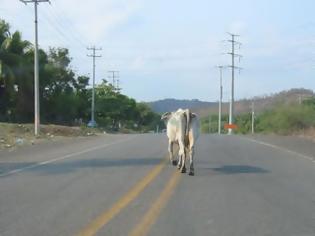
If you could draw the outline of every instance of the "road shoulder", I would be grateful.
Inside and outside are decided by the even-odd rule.
[[[273,148],[281,149],[284,151],[291,152],[297,154],[306,159],[310,159],[311,161],[315,161],[315,155],[314,157],[315,149],[315,142],[309,139],[301,137],[293,136],[268,135],[247,135],[242,137],[256,142],[266,146],[269,146]]]

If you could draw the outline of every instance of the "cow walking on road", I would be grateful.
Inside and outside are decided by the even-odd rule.
[[[198,118],[196,114],[192,113],[187,109],[178,109],[177,111],[164,113],[161,118],[165,122],[167,130],[167,134],[169,141],[168,149],[170,157],[170,160],[173,165],[178,165],[178,169],[183,173],[187,172],[186,171],[185,163],[186,159],[186,154],[189,153],[189,157],[190,165],[189,175],[194,175],[194,163],[193,165],[195,147],[195,143],[199,135],[199,122]],[[174,158],[174,151],[173,147],[175,143],[179,145],[178,156],[178,162]]]

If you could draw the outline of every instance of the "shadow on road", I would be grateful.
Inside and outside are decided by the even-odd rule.
[[[75,160],[59,162],[50,163],[46,165],[42,165],[31,168],[23,171],[28,172],[36,172],[42,174],[65,174],[81,169],[86,168],[95,169],[115,167],[141,166],[152,166],[158,164],[163,160],[160,158],[156,158],[148,157],[146,158],[132,158],[110,159],[93,159]],[[34,165],[39,164],[35,162],[23,163],[0,163],[0,174],[4,174],[17,169],[23,168]]]
[[[197,175],[205,176],[206,175],[216,175],[223,174],[227,175],[242,174],[262,174],[269,173],[271,172],[267,170],[259,167],[247,165],[222,165],[224,166],[214,168],[206,167],[197,167],[196,170]]]
[[[223,166],[216,168],[212,168],[213,171],[222,173],[227,174],[234,174],[251,173],[268,173],[270,172],[262,168],[253,166],[245,165],[223,165]]]
[[[17,163],[13,162],[7,162],[3,163],[0,163],[0,175],[4,174],[16,169],[22,169],[29,166],[36,164],[35,162],[21,162]]]

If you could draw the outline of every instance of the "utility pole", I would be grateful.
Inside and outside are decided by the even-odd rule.
[[[298,94],[298,101],[299,105],[301,105],[303,101],[309,97],[308,95],[304,94]]]
[[[39,72],[38,51],[38,4],[43,2],[47,2],[50,3],[50,1],[48,0],[19,0],[25,4],[32,3],[34,3],[35,17],[35,41],[34,62],[34,131],[36,136],[39,134],[40,130],[40,112],[39,91]]]
[[[115,92],[118,92],[122,89],[119,86],[120,81],[119,80],[119,71],[112,70],[108,71],[108,73],[112,74],[108,77],[112,79],[112,84],[114,88]]]
[[[93,59],[93,76],[92,93],[91,110],[91,119],[88,124],[89,127],[96,127],[97,125],[95,119],[95,69],[96,65],[95,64],[95,58],[97,57],[101,57],[101,55],[96,55],[96,51],[99,51],[103,49],[101,48],[97,48],[94,46],[92,47],[88,47],[87,50],[92,50],[93,54],[91,54],[86,56],[94,58]]]
[[[211,133],[211,114],[209,114],[209,125],[208,123],[209,129],[209,133]]]
[[[223,94],[222,96],[223,91],[222,82],[222,72],[223,66],[217,66],[218,69],[219,67],[220,75],[220,91],[219,106],[218,124],[218,134],[221,134],[221,122],[222,106],[222,100]]]
[[[116,90],[118,94],[121,90],[119,77],[116,81]]]
[[[232,51],[227,54],[229,54],[231,55],[232,61],[232,65],[230,65],[232,74],[231,85],[231,94],[229,110],[229,125],[232,125],[233,123],[234,105],[234,70],[237,69],[241,69],[240,67],[236,67],[235,64],[235,57],[241,58],[241,55],[235,53],[235,46],[236,44],[240,46],[242,44],[236,41],[235,42],[235,37],[239,37],[239,35],[228,33],[231,37],[231,40],[228,40],[228,42],[231,42],[232,47]],[[233,132],[233,131],[230,127],[228,130],[228,134],[232,134]]]
[[[251,111],[252,115],[251,119],[252,117],[251,131],[253,135],[254,133],[254,128],[255,116],[254,101],[252,101],[252,113]]]

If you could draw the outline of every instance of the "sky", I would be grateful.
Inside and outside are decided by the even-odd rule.
[[[93,46],[101,47],[102,51],[97,52],[103,56],[96,59],[96,84],[109,77],[108,70],[119,70],[122,93],[141,101],[153,101],[166,98],[187,99],[197,99],[205,101],[217,101],[219,97],[219,71],[215,66],[231,64],[231,56],[227,54],[231,49],[230,36],[227,32],[238,34],[237,40],[242,43],[240,47],[236,46],[236,53],[243,55],[241,60],[236,59],[236,65],[243,68],[242,72],[235,71],[235,98],[238,99],[271,94],[292,88],[305,88],[315,90],[315,19],[314,14],[315,0],[223,0],[219,1],[205,0],[95,0],[88,1],[78,0],[51,0],[51,4],[39,3],[39,46],[47,51],[49,47],[68,47],[72,58],[71,68],[79,75],[92,75],[92,59],[86,55],[92,53],[85,48]],[[34,8],[32,4],[25,5],[18,0],[0,0],[0,17],[10,23],[12,30],[19,30],[25,39],[34,42]],[[223,99],[228,102],[231,89],[231,69],[226,68],[223,72]]]

